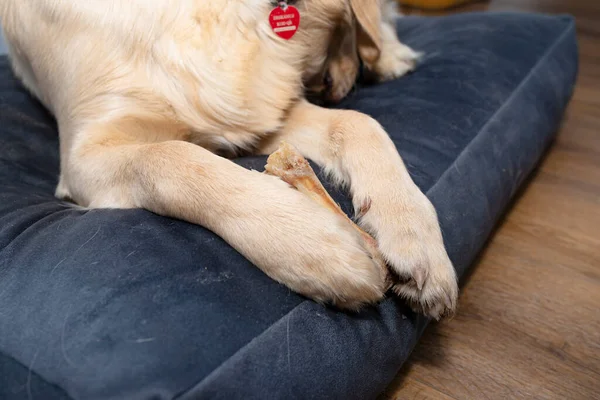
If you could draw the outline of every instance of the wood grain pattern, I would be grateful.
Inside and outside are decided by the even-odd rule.
[[[506,217],[469,276],[464,280],[458,313],[454,320],[430,326],[406,365],[382,398],[407,400],[422,399],[446,400],[451,399],[600,399],[600,0],[496,0],[467,5],[449,12],[484,10],[514,10],[572,14],[576,15],[581,57],[581,70],[577,88],[556,142]],[[403,9],[406,14],[432,15],[422,11]]]

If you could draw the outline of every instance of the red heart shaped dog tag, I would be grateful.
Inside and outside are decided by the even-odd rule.
[[[300,22],[300,13],[296,7],[289,5],[284,7],[277,6],[276,8],[272,10],[269,17],[269,21],[274,32],[280,37],[286,40],[288,40],[292,38],[299,28]]]

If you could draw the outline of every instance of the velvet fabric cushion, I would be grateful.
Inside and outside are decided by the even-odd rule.
[[[7,399],[271,399],[366,399],[375,397],[393,379],[429,321],[411,312],[402,301],[392,297],[357,314],[344,313],[312,302],[275,283],[213,233],[201,227],[138,210],[86,210],[53,198],[59,164],[57,128],[51,115],[25,91],[11,73],[7,59],[0,56],[0,398]],[[360,88],[339,106],[371,114],[389,131],[413,178],[437,208],[449,254],[460,277],[466,272],[518,188],[551,142],[573,88],[577,71],[577,51],[574,21],[569,17],[517,14],[466,14],[440,18],[403,18],[398,27],[401,40],[426,54],[417,71],[397,81]],[[263,156],[235,160],[244,167],[262,170],[266,160]],[[352,207],[345,192],[332,191],[346,212]]]

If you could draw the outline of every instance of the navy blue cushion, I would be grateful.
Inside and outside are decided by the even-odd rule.
[[[7,47],[6,43],[5,43],[1,29],[0,30],[0,55],[3,54],[7,53],[8,50]]]
[[[217,236],[200,227],[140,210],[85,210],[53,198],[59,163],[57,129],[51,116],[27,94],[10,72],[6,58],[0,58],[0,398],[83,399],[300,398],[371,399],[386,387],[406,359],[428,321],[408,310],[401,300],[391,298],[358,314],[348,314],[318,305],[272,281]],[[340,106],[369,113],[387,128],[415,180],[438,210],[448,251],[460,276],[466,272],[513,195],[552,140],[573,87],[578,68],[574,23],[571,18],[518,14],[470,14],[439,18],[405,18],[398,23],[401,39],[427,55],[416,72],[395,82],[361,88]],[[236,160],[245,167],[263,170],[264,156]],[[335,191],[335,197],[349,213],[351,209],[346,193]]]

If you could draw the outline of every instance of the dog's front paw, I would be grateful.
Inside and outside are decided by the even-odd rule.
[[[398,201],[391,199],[382,202],[382,206],[378,208],[373,198],[372,209],[363,218],[363,222],[376,236],[381,251],[395,277],[393,291],[401,297],[407,300],[413,310],[438,320],[443,317],[452,315],[456,309],[458,290],[456,273],[445,249],[435,210],[425,195],[415,188],[411,195],[395,196],[404,200]]]
[[[424,239],[421,245],[422,256],[411,260],[413,265],[405,263],[398,269],[396,264],[391,264],[394,271],[410,272],[399,280],[391,289],[401,297],[407,300],[413,310],[437,320],[441,318],[453,315],[456,309],[458,289],[455,271],[442,245],[436,240]]]
[[[293,290],[318,302],[330,304],[343,309],[357,310],[366,305],[380,301],[389,287],[388,272],[384,265],[374,260],[363,237],[344,217],[332,211],[306,195],[289,187],[287,183],[273,176],[254,173],[249,176],[258,180],[254,186],[262,188],[244,199],[252,197],[247,203],[244,214],[235,216],[224,225],[220,225],[224,238],[269,276]]]
[[[373,69],[380,81],[389,81],[400,77],[412,71],[416,68],[417,62],[421,55],[409,47],[398,42],[395,42],[384,47],[378,60],[373,67]]]

